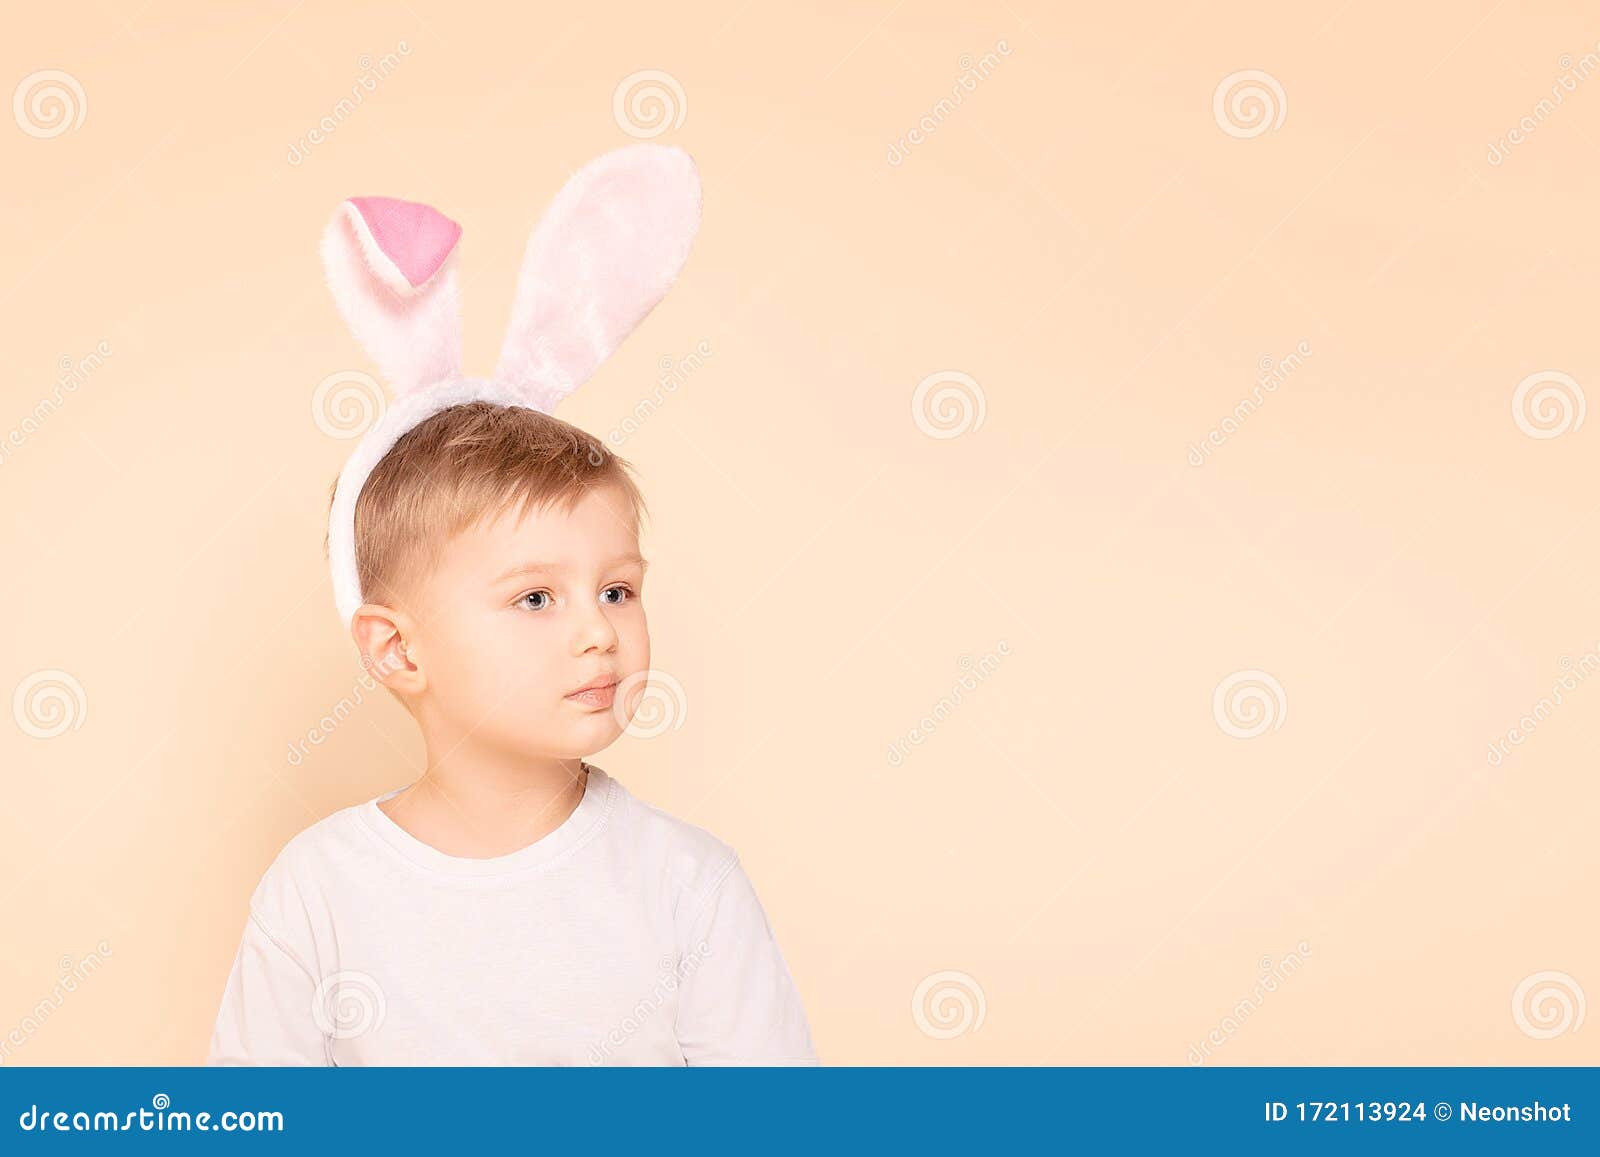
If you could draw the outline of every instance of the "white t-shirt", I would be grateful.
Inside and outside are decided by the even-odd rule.
[[[762,906],[733,849],[706,831],[641,801],[601,769],[590,764],[584,793],[575,811],[556,829],[523,849],[491,859],[454,858],[413,837],[376,806],[401,789],[344,809],[302,831],[284,847],[257,886],[211,1040],[206,1064],[345,1065],[575,1065],[818,1064],[805,1012]]]

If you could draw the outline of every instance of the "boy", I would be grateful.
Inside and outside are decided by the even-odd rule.
[[[806,1015],[764,911],[733,849],[709,833],[646,804],[586,757],[610,745],[629,723],[651,661],[637,529],[645,506],[622,461],[577,427],[535,409],[474,401],[448,407],[406,432],[371,472],[355,506],[355,542],[363,601],[350,626],[362,658],[416,718],[426,744],[427,770],[417,782],[337,812],[289,841],[257,886],[210,1044],[207,1064],[385,1065],[817,1064]]]

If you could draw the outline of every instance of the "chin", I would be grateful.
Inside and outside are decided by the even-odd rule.
[[[585,757],[599,752],[612,745],[622,732],[609,717],[603,723],[597,722],[589,726],[578,726],[569,731],[571,747],[575,753]]]

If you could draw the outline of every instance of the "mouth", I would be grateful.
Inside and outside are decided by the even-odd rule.
[[[566,695],[565,699],[578,705],[594,709],[606,708],[611,705],[618,680],[613,676],[601,676]]]

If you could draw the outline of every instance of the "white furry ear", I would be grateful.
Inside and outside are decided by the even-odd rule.
[[[338,307],[352,333],[376,363],[397,395],[438,380],[460,376],[462,345],[459,294],[453,257],[461,232],[460,226],[427,205],[382,197],[354,197],[342,202],[324,230],[321,247],[326,278]]]
[[[662,298],[684,264],[700,223],[701,188],[695,164],[683,149],[653,144],[634,144],[597,157],[568,180],[533,231],[525,253],[511,315],[494,378],[524,395],[532,406],[547,412],[585,381]]]

